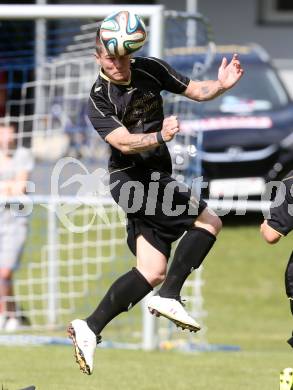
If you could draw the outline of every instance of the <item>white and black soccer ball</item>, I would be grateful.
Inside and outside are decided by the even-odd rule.
[[[100,29],[100,39],[109,54],[116,56],[122,56],[131,54],[141,48],[145,42],[147,36],[145,24],[139,16],[129,11],[120,11],[109,16],[103,20]]]

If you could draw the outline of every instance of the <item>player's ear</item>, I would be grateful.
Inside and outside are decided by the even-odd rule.
[[[97,51],[94,55],[98,64],[99,66],[100,64],[100,57],[98,52]]]

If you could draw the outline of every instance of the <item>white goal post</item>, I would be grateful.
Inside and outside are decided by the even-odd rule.
[[[149,19],[150,30],[153,32],[149,35],[149,55],[161,58],[162,56],[164,37],[164,5],[102,5],[31,5],[27,4],[19,5],[10,5],[2,4],[0,7],[0,20],[10,19],[15,20],[33,19],[37,20],[62,19],[85,19],[94,18],[101,19],[110,14],[119,11],[123,8],[138,14]]]

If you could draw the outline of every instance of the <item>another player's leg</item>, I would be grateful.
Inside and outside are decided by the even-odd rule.
[[[206,208],[200,215],[196,221],[193,229],[188,230],[179,243],[176,249],[173,260],[166,277],[165,281],[158,292],[158,294],[151,298],[148,304],[151,313],[163,315],[173,321],[177,326],[197,332],[201,326],[187,313],[182,304],[180,297],[182,287],[185,281],[192,271],[199,267],[215,242],[216,236],[222,227],[221,220]]]
[[[292,253],[285,271],[285,281],[286,293],[288,297],[290,304],[291,312],[293,316],[293,251]],[[293,349],[293,334],[292,332],[292,336],[288,341],[289,345],[291,345]]]
[[[7,274],[4,269],[0,268],[0,331],[4,329],[6,323],[7,317],[7,297],[9,292],[7,290]]]
[[[13,332],[19,329],[21,325],[21,319],[18,312],[14,294],[13,284],[14,272],[18,268],[27,235],[27,219],[23,217],[16,217],[11,214],[11,210],[7,209],[3,215],[1,212],[1,218],[3,217],[3,228],[1,232],[0,273],[0,329],[9,332]]]
[[[6,268],[0,268],[0,329],[7,331],[13,331],[17,330],[20,325],[18,318],[16,318],[16,306],[14,298],[13,287],[13,270]]]
[[[69,336],[72,338],[75,350],[76,360],[80,367],[81,371],[87,374],[91,374],[93,369],[94,354],[97,343],[101,341],[100,334],[106,325],[114,318],[121,313],[129,310],[152,290],[154,286],[161,282],[164,277],[164,269],[166,269],[166,258],[158,251],[154,248],[141,236],[137,240],[137,266],[116,280],[112,285],[94,312],[84,320],[77,319],[71,322],[68,329]]]

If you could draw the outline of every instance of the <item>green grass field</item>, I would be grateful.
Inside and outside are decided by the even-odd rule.
[[[204,275],[205,283],[204,288],[205,308],[208,312],[206,323],[208,327],[207,337],[210,343],[236,345],[242,349],[238,352],[221,352],[187,353],[172,351],[160,351],[152,352],[97,349],[94,374],[89,377],[80,373],[74,360],[72,348],[67,346],[11,347],[0,347],[0,386],[8,390],[16,390],[34,383],[37,390],[54,390],[92,389],[107,390],[117,389],[126,390],[162,390],[166,389],[187,390],[191,389],[204,390],[277,390],[279,386],[279,372],[282,368],[293,366],[293,350],[285,343],[293,328],[283,284],[285,266],[292,249],[292,236],[284,239],[277,246],[268,246],[259,237],[257,220],[244,226],[227,221],[220,237],[205,264]]]

